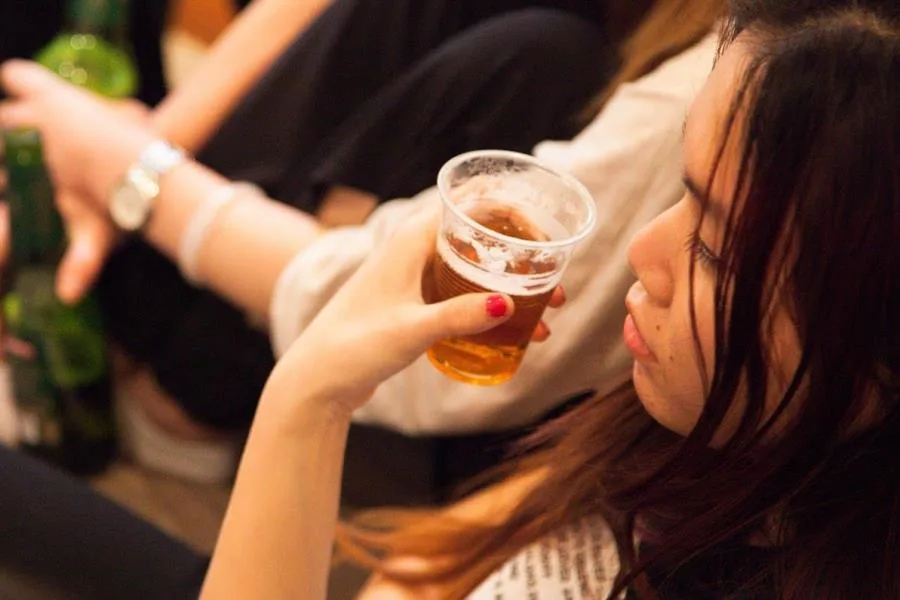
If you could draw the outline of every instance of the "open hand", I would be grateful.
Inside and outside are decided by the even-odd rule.
[[[37,64],[26,61],[11,61],[3,65],[0,77],[11,99],[0,106],[0,125],[4,128],[35,128],[41,132],[46,164],[56,189],[56,201],[67,231],[69,244],[57,274],[57,293],[64,302],[74,302],[80,299],[94,283],[119,234],[106,215],[106,197],[111,188],[112,178],[123,172],[129,158],[116,156],[116,137],[126,135],[149,135],[149,112],[136,101],[111,101],[100,98],[67,83]],[[8,213],[0,213],[0,267],[5,261],[9,246]]]
[[[133,146],[142,148],[156,137],[150,127],[149,120],[133,101],[122,103],[109,101],[68,83],[34,62],[11,59],[0,67],[0,81],[11,99],[0,104],[0,126],[7,128],[33,128],[39,130],[43,140],[45,160],[57,189],[64,189],[83,196],[97,208],[105,210],[106,199],[113,186],[136,156],[122,156],[123,149]]]

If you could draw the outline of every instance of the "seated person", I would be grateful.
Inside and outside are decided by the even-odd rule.
[[[515,306],[503,295],[473,294],[426,306],[421,299],[421,273],[433,250],[437,211],[427,210],[410,219],[361,266],[285,353],[266,383],[219,542],[202,585],[201,598],[323,598],[336,530],[341,549],[377,570],[362,599],[529,597],[560,598],[772,598],[832,600],[890,600],[898,589],[900,468],[895,445],[900,433],[900,328],[895,307],[900,305],[899,157],[900,13],[886,2],[881,13],[852,3],[842,11],[802,10],[763,0],[737,4],[724,52],[690,112],[684,129],[684,198],[636,234],[627,254],[638,280],[627,294],[626,343],[634,358],[633,380],[614,394],[596,397],[538,432],[508,469],[506,481],[444,510],[372,514],[354,526],[336,526],[338,483],[351,413],[367,401],[373,389],[442,337],[486,331],[509,317]],[[34,104],[53,103],[65,87],[41,71],[22,64],[5,66],[2,79],[20,103],[0,110],[5,125],[45,125]],[[157,536],[150,586],[118,589],[164,593],[164,585],[196,578],[195,594],[205,563]],[[76,560],[91,575],[101,565],[120,583],[130,544],[116,544],[118,526],[71,532],[93,547],[120,549]],[[45,530],[20,539],[13,553],[19,565],[47,553]],[[104,112],[90,97],[69,97],[78,116],[101,118]],[[59,573],[66,563],[45,559],[43,571]],[[26,487],[12,475],[0,494]],[[116,591],[92,579],[97,598]],[[507,313],[485,310],[503,299]],[[85,164],[98,165],[97,156],[84,155]]]
[[[631,3],[586,0],[363,0],[312,1],[256,0],[226,34],[197,73],[153,114],[156,131],[196,152],[198,160],[232,180],[248,180],[261,186],[272,198],[315,215],[323,226],[362,221],[379,201],[412,195],[432,185],[442,163],[459,152],[485,147],[529,151],[540,139],[572,137],[584,123],[583,111],[597,91],[607,84],[617,60],[617,42],[641,13]],[[265,377],[273,365],[273,345],[253,314],[248,322],[247,307],[191,285],[158,250],[136,242],[117,252],[106,268],[98,289],[112,336],[140,368],[122,389],[139,439],[149,440],[133,449],[143,463],[157,464],[145,449],[169,439],[186,441],[161,454],[184,456],[183,469],[169,459],[158,467],[179,472],[202,463],[225,431],[247,428]],[[256,72],[235,75],[226,57],[243,66],[257,60]],[[233,473],[233,459],[223,467],[210,472]],[[241,56],[266,54],[268,62]]]
[[[527,425],[571,396],[593,389],[608,390],[627,377],[627,354],[616,337],[624,311],[619,298],[633,280],[623,260],[626,237],[675,201],[681,191],[678,138],[685,109],[711,65],[715,42],[709,32],[721,9],[721,1],[657,0],[624,47],[623,63],[604,109],[572,143],[548,142],[537,148],[538,157],[579,177],[589,186],[598,204],[601,225],[569,271],[566,282],[571,308],[558,316],[557,333],[546,349],[530,353],[519,379],[496,389],[461,389],[421,362],[387,383],[358,418],[414,435],[497,430]],[[101,288],[114,335],[132,354],[154,366],[153,374],[193,421],[225,429],[248,424],[270,363],[256,359],[271,352],[268,337],[247,325],[247,320],[267,323],[278,355],[373,247],[380,245],[398,223],[433,199],[433,189],[411,202],[387,202],[363,226],[323,232],[315,221],[258,198],[244,199],[216,217],[198,258],[199,277],[210,292],[191,289],[169,260],[177,258],[178,239],[193,211],[219,192],[226,182],[210,177],[204,187],[164,185],[154,213],[170,215],[164,220],[154,219],[172,240],[172,246],[161,245],[148,228],[148,241],[170,259],[112,260]],[[140,408],[177,435],[192,440],[197,428],[185,428],[169,407],[156,401],[155,382],[136,376],[130,393],[144,400]],[[100,222],[73,238],[72,262],[62,268],[76,280],[75,291],[83,289],[84,271],[98,264],[97,239],[111,233],[97,233]],[[125,167],[110,165],[115,173],[99,194],[83,194],[81,201],[97,208],[106,206],[109,191]],[[189,446],[176,452],[186,458],[183,472],[199,462]],[[64,276],[60,292],[71,298],[70,278]],[[433,180],[440,162],[435,159],[427,178]],[[599,373],[588,367],[594,361],[605,365]],[[181,210],[166,211],[169,203],[177,203]],[[128,154],[106,155],[111,162]]]

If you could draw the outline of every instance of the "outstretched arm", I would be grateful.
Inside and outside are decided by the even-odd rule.
[[[244,95],[291,42],[315,20],[332,0],[255,0],[236,19],[215,43],[207,55],[189,78],[171,92],[152,114],[152,124],[161,135],[191,151],[199,149]]]
[[[3,82],[12,99],[0,109],[0,127],[35,127],[42,132],[45,158],[58,191],[58,203],[69,233],[70,245],[61,267],[57,289],[64,300],[75,300],[92,282],[109,251],[114,231],[107,217],[110,194],[129,166],[158,135],[147,126],[124,116],[84,90],[73,87],[36,64],[21,61],[3,66]],[[198,275],[205,285],[261,321],[267,316],[273,288],[286,263],[318,236],[319,226],[312,217],[262,196],[255,196],[236,201],[219,214],[199,250],[197,265]],[[229,181],[195,162],[188,161],[162,176],[152,216],[142,233],[159,250],[175,261],[188,223],[209,197],[221,193]]]
[[[493,318],[486,309],[487,294],[464,295],[435,305],[425,305],[421,297],[421,277],[434,247],[438,212],[429,210],[404,223],[387,245],[375,252],[322,311],[275,368],[265,388],[243,458],[229,507],[201,598],[215,600],[221,598],[324,599],[338,508],[339,488],[346,438],[352,412],[363,404],[379,382],[407,366],[438,339],[484,331],[504,321],[512,311],[511,299],[506,298],[507,316]]]

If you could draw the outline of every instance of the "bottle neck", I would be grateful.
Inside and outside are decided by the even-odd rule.
[[[116,43],[124,41],[124,37],[126,26],[127,8],[125,0],[69,0],[68,7],[68,20],[67,30],[72,33],[98,36]]]

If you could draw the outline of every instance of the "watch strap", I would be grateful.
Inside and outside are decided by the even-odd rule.
[[[185,151],[160,138],[148,144],[128,169],[123,181],[113,191],[109,207],[110,216],[115,224],[124,231],[135,232],[143,228],[149,220],[160,191],[159,181],[161,176],[186,160]]]

